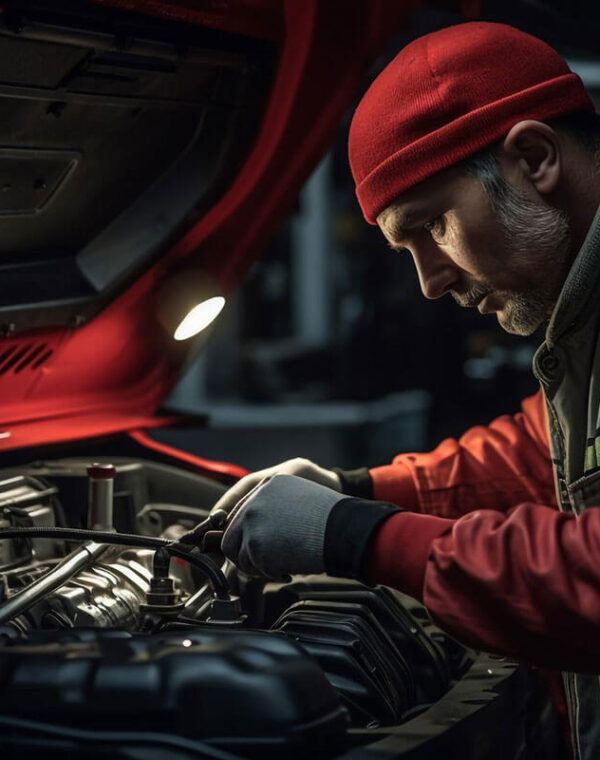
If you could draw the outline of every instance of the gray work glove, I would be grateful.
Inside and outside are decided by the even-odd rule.
[[[239,502],[231,513],[221,544],[222,552],[243,571],[272,578],[279,578],[288,574],[310,574],[327,572],[332,575],[351,577],[362,577],[364,559],[369,541],[380,524],[399,509],[388,504],[348,497],[336,491],[297,476],[276,475],[259,484]]]
[[[307,459],[298,457],[252,473],[242,478],[225,493],[215,504],[211,511],[222,510],[229,514],[239,501],[248,494],[258,485],[267,478],[277,475],[293,475],[304,478],[337,491],[341,491],[340,478],[336,473],[319,466]]]

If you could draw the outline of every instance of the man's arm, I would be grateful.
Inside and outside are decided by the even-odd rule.
[[[478,648],[526,660],[538,665],[573,671],[600,672],[600,507],[590,508],[581,516],[560,512],[539,504],[524,503],[505,513],[485,510],[475,511],[456,520],[404,512],[390,516],[375,534],[368,551],[367,572],[369,581],[395,587],[422,601],[439,625],[462,642]]]
[[[276,475],[294,475],[339,491],[354,498],[379,500],[398,505],[408,510],[449,517],[457,517],[481,506],[504,511],[521,502],[529,500],[556,506],[548,441],[545,405],[541,392],[523,401],[521,413],[499,417],[487,426],[475,426],[458,439],[447,439],[431,452],[399,454],[391,464],[369,469],[365,467],[351,471],[325,469],[304,458],[295,458],[247,475],[226,492],[213,508],[229,513],[236,504],[263,480]]]
[[[260,485],[232,511],[222,542],[223,553],[245,572],[275,578],[288,574],[322,573],[389,585],[423,601],[438,624],[465,644],[556,669],[600,673],[600,507],[589,508],[581,517],[543,505],[524,502],[505,513],[484,509],[453,519],[404,511],[384,502],[356,499],[296,476],[276,475]]]
[[[431,452],[399,454],[389,465],[347,473],[339,471],[343,491],[348,495],[385,501],[409,510],[447,517],[456,517],[482,507],[504,511],[524,501],[529,501],[556,506],[556,501],[548,439],[545,403],[541,391],[523,401],[521,411],[514,415],[503,415],[486,426],[475,426],[458,439],[447,439]]]

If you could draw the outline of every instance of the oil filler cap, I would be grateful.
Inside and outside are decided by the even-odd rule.
[[[104,479],[114,479],[116,475],[116,468],[111,464],[94,463],[87,467],[87,473],[90,478],[106,480]]]

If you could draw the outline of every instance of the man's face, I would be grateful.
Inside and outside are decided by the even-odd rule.
[[[414,260],[423,294],[432,300],[448,293],[463,307],[477,307],[482,314],[495,313],[501,326],[510,333],[528,336],[549,319],[570,265],[570,234],[568,222],[561,212],[551,207],[532,189],[516,190],[504,181],[503,192],[493,201],[480,180],[452,167],[406,192],[398,200],[379,215],[376,221],[393,249],[409,251]]]

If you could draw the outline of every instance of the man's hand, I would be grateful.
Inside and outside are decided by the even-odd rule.
[[[231,513],[228,525],[223,537],[221,547],[224,554],[246,573],[278,578],[288,574],[302,574],[321,573],[325,571],[324,545],[327,522],[330,514],[335,505],[346,498],[343,494],[301,477],[277,474],[258,484],[240,500]]]
[[[278,475],[293,475],[308,480],[339,492],[341,488],[339,476],[334,472],[320,467],[308,459],[300,458],[295,458],[271,467],[250,474],[242,478],[223,495],[216,503],[211,511],[219,509],[229,514],[241,499],[266,478]]]
[[[301,477],[278,474],[258,484],[240,500],[231,513],[221,544],[222,552],[244,572],[275,578],[290,574],[326,573],[339,577],[364,578],[366,569],[365,562],[371,540],[381,524],[399,509],[387,503],[354,498]]]

